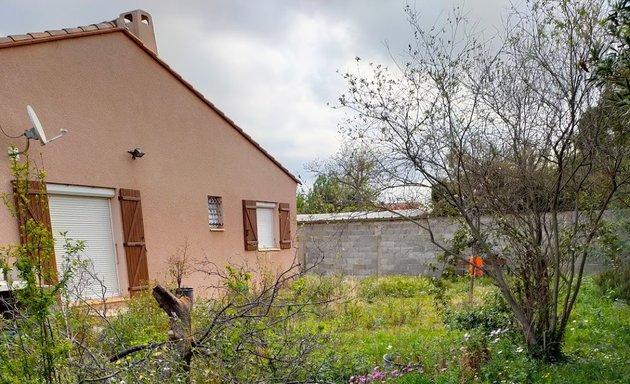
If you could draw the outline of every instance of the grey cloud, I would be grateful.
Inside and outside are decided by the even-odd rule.
[[[304,174],[302,164],[317,157],[322,158],[334,152],[340,114],[326,106],[326,102],[333,102],[344,89],[344,83],[336,72],[351,69],[355,55],[367,60],[387,63],[390,59],[384,43],[390,46],[392,55],[398,56],[411,39],[411,31],[404,10],[407,0],[270,0],[262,1],[240,0],[199,0],[180,2],[161,0],[118,0],[104,1],[62,0],[44,2],[33,0],[5,0],[0,15],[0,34],[7,35],[70,27],[114,19],[124,11],[141,8],[151,13],[155,24],[159,53],[163,59],[257,140],[292,172]],[[510,0],[469,0],[464,4],[470,19],[477,20],[482,28],[500,24],[500,14]],[[409,2],[421,15],[424,24],[431,25],[447,13],[457,1],[451,0],[417,0]],[[296,25],[300,21],[320,24]],[[316,28],[331,28],[330,32]]]

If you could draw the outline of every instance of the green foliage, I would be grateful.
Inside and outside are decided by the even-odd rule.
[[[431,288],[431,284],[430,279],[426,277],[404,276],[392,276],[387,278],[369,277],[361,280],[359,288],[359,297],[365,300],[370,301],[379,298],[408,298],[426,294]]]
[[[337,319],[342,315],[344,327],[335,328],[338,342],[324,347],[336,349],[337,363],[330,368],[337,373],[330,382],[342,382],[352,376],[364,376],[370,374],[377,365],[383,370],[383,354],[397,355],[401,364],[418,364],[425,373],[414,373],[388,381],[395,383],[452,383],[457,382],[500,383],[626,383],[630,374],[625,364],[630,355],[630,307],[621,303],[613,303],[599,294],[591,278],[587,278],[567,334],[566,349],[569,359],[562,364],[544,364],[531,359],[525,347],[510,329],[506,316],[504,304],[485,278],[478,281],[480,303],[475,306],[477,313],[469,317],[463,315],[456,321],[457,327],[443,327],[441,319],[430,304],[435,293],[419,293],[417,297],[404,299],[383,297],[369,303],[360,299],[350,307],[344,305],[328,315]],[[448,313],[469,313],[472,307],[460,302],[466,298],[468,287],[467,279],[449,280],[442,287]],[[364,319],[390,316],[387,309],[391,302],[398,312],[403,311],[413,300],[420,300],[430,303],[416,315],[408,317],[404,324],[386,320],[370,324]],[[323,319],[327,329],[332,326],[331,320]],[[501,325],[507,325],[509,331],[497,331]],[[384,280],[397,277],[383,277]]]
[[[394,68],[373,62],[343,74],[348,90],[339,97],[340,106],[352,112],[353,116],[341,128],[346,139],[369,148],[386,175],[386,185],[393,190],[422,188],[430,193],[435,213],[459,215],[473,241],[466,245],[484,258],[495,282],[510,305],[530,352],[535,351],[540,359],[560,358],[565,327],[579,293],[583,270],[579,265],[581,260],[590,258],[589,247],[600,225],[599,218],[621,186],[629,181],[622,168],[628,151],[609,135],[611,122],[602,118],[602,113],[593,114],[588,129],[580,126],[585,111],[597,106],[600,92],[584,72],[585,55],[605,32],[600,19],[605,10],[601,1],[533,0],[523,6],[513,6],[504,28],[489,41],[467,18],[466,11],[458,7],[439,25],[427,28],[419,13],[406,7],[413,35],[406,53]],[[448,255],[463,256],[453,249],[440,238],[430,237]],[[624,26],[627,8],[616,20]],[[426,223],[419,225],[430,232],[432,227]],[[566,215],[560,212],[569,209],[577,214]]]
[[[537,371],[537,365],[528,355],[523,347],[513,343],[511,340],[503,338],[498,341],[488,344],[489,355],[486,361],[480,366],[476,375],[479,381],[483,383],[529,383],[540,382],[535,378]]]
[[[557,366],[540,366],[541,377],[547,376],[547,383],[565,382],[588,383],[594,382],[603,383],[624,383],[630,381],[630,371],[627,363],[630,358],[630,306],[625,303],[613,301],[602,295],[592,279],[586,279],[584,287],[584,294],[580,297],[575,314],[568,326],[566,351],[570,357],[569,363]]]
[[[598,274],[595,280],[602,291],[608,296],[614,299],[620,299],[630,303],[630,221],[626,217],[609,222],[605,225],[600,233],[598,244],[598,250],[605,264],[605,270]]]
[[[297,201],[298,213],[308,213],[312,214],[360,211],[373,209],[379,194],[375,184],[377,176],[375,170],[376,162],[365,149],[344,147],[328,161],[321,163],[314,163],[309,165],[310,170],[315,173],[317,177],[310,191],[299,193]]]
[[[576,143],[581,152],[592,154],[593,171],[583,180],[584,188],[578,195],[578,204],[585,209],[592,209],[604,206],[609,197],[606,191],[610,190],[613,183],[619,185],[617,192],[613,195],[609,204],[610,209],[624,209],[628,207],[630,191],[627,181],[630,174],[630,159],[626,154],[630,146],[630,117],[627,106],[620,106],[614,99],[614,94],[609,85],[603,89],[598,103],[584,112],[580,120]],[[569,192],[575,187],[570,185]],[[626,156],[619,156],[625,152]],[[611,159],[617,159],[613,163]]]
[[[612,86],[619,104],[626,107],[630,106],[630,0],[615,0],[613,4],[612,8],[608,16],[604,22],[607,28],[608,33],[605,39],[599,42],[591,51],[591,59],[595,65],[595,69],[593,75],[593,79],[601,85],[608,86]]]
[[[515,332],[513,317],[509,307],[501,295],[494,291],[485,293],[480,299],[481,303],[466,304],[459,308],[452,306],[444,312],[444,324],[451,329],[470,331],[476,331],[488,335],[499,330],[503,332],[509,331]]]
[[[299,279],[281,290],[274,282],[260,282],[254,286],[251,273],[236,267],[227,267],[224,283],[225,291],[222,297],[198,303],[194,312],[195,328],[208,332],[203,354],[196,356],[194,362],[198,369],[193,372],[193,379],[211,382],[271,382],[303,381],[321,376],[325,360],[330,355],[328,350],[318,351],[316,347],[328,344],[329,335],[319,323],[305,321],[313,312],[303,310],[313,307],[318,300],[330,296],[329,287],[324,288],[324,292],[316,292],[323,285],[315,283],[313,278]]]
[[[60,335],[60,323],[55,308],[59,295],[63,293],[72,275],[73,270],[69,269],[57,275],[51,266],[54,262],[54,239],[45,224],[30,217],[28,213],[28,203],[36,204],[46,209],[44,189],[35,194],[30,194],[32,172],[28,156],[24,162],[20,162],[18,156],[14,155],[10,158],[11,174],[14,179],[14,195],[2,195],[3,202],[11,214],[20,221],[22,236],[27,242],[0,248],[3,272],[8,278],[13,268],[17,274],[17,282],[9,281],[11,288],[15,284],[17,289],[11,291],[15,300],[11,313],[13,318],[8,324],[11,332],[0,353],[0,378],[11,377],[14,382],[37,383],[63,383],[70,374],[66,369],[66,364],[71,345],[70,341]],[[71,257],[82,250],[82,245],[66,241],[65,257]],[[40,186],[45,187],[45,173],[40,171],[35,174],[36,179]]]
[[[318,175],[312,187],[309,191],[298,196],[298,201],[302,201],[298,206],[298,213],[312,213],[310,214],[324,213],[349,212],[368,209],[372,206],[373,201],[358,201],[354,190],[340,181],[338,175],[332,173],[330,174],[322,174]]]
[[[224,296],[198,302],[193,310],[194,329],[207,332],[208,337],[195,346],[200,352],[193,361],[191,379],[199,383],[282,382],[348,382],[351,376],[388,379],[395,383],[510,382],[586,383],[591,382],[629,382],[627,363],[630,359],[630,308],[622,302],[613,302],[596,291],[593,281],[587,279],[566,336],[568,362],[561,365],[548,365],[533,361],[510,331],[512,320],[504,303],[486,279],[478,280],[479,304],[462,306],[461,301],[468,291],[468,279],[434,280],[425,277],[395,276],[358,280],[306,275],[280,285],[269,284],[265,277],[258,282],[252,273],[240,268],[228,266],[222,276]],[[177,372],[177,353],[168,339],[169,320],[148,292],[127,301],[127,307],[108,318],[98,316],[99,310],[85,302],[77,306],[67,305],[68,289],[74,273],[85,265],[77,255],[83,250],[83,242],[66,239],[65,248],[69,269],[60,272],[56,282],[42,284],[52,277],[45,268],[52,254],[52,237],[42,224],[30,219],[23,225],[32,244],[3,247],[0,266],[9,277],[14,268],[24,287],[15,292],[16,302],[11,317],[0,320],[0,383],[69,383],[110,376],[112,382],[159,383],[186,381],[186,377]],[[628,223],[622,223],[601,234],[602,252],[608,252],[612,266],[621,267],[626,263]],[[133,345],[149,347],[110,364],[109,357]],[[18,180],[28,180],[28,166],[15,164]],[[24,205],[12,205],[12,199],[5,196],[5,202],[17,216]]]
[[[227,295],[226,296],[230,299],[234,299],[240,297],[244,298],[251,293],[251,289],[250,285],[252,276],[250,272],[247,271],[242,268],[238,268],[228,265],[226,267],[227,275],[224,281],[225,287],[227,291]]]
[[[397,384],[431,384],[436,383],[431,377],[417,373],[411,373],[413,374],[406,375],[400,378],[395,379],[389,382]]]
[[[289,286],[289,290],[294,298],[303,302],[327,304],[335,301],[347,299],[351,296],[351,292],[349,292],[348,285],[343,283],[344,280],[342,276],[323,276],[312,274],[307,274],[292,281]],[[321,310],[321,308],[316,308],[316,310]]]
[[[107,354],[112,355],[126,348],[151,342],[160,342],[166,340],[169,327],[168,319],[166,315],[159,307],[149,291],[144,291],[139,293],[126,302],[126,308],[120,312],[108,322],[101,335],[102,348]]]
[[[301,189],[301,188],[297,190],[296,199],[296,208],[298,213],[307,213],[309,209],[307,205],[308,194]]]
[[[251,311],[248,315],[226,323],[217,320],[218,311],[225,307],[224,297],[199,301],[194,308],[195,329],[215,328],[203,347],[205,352],[193,360],[191,380],[198,383],[282,382],[314,382],[347,383],[352,376],[378,378],[375,372],[386,373],[390,383],[592,383],[625,383],[630,379],[627,362],[630,357],[630,306],[602,297],[591,279],[587,278],[567,333],[566,349],[569,359],[561,364],[545,364],[532,360],[519,340],[508,329],[504,305],[487,279],[478,279],[478,305],[461,304],[467,297],[468,279],[451,279],[433,287],[427,278],[394,276],[357,280],[306,275],[295,280],[282,289],[269,312]],[[168,319],[147,293],[128,300],[128,307],[109,319],[96,318],[88,307],[71,308],[65,314],[55,311],[49,319],[56,342],[51,352],[65,358],[59,361],[59,383],[77,382],[102,369],[91,365],[93,357],[101,360],[106,372],[119,371],[114,382],[155,383],[177,382],[185,379],[166,371],[176,359],[168,345],[153,348],[111,364],[105,362],[108,356],[130,346],[167,341]],[[9,328],[12,322],[3,321],[0,337],[0,383],[38,383],[43,381],[34,373],[35,365],[41,363],[37,342],[38,329],[35,323],[22,323],[20,330]],[[240,302],[223,313],[229,318],[252,306],[263,291],[243,288],[253,284],[237,267],[231,274]],[[447,312],[452,315],[446,327],[433,304],[439,288]],[[310,310],[288,317],[296,304],[326,302],[326,310]],[[33,375],[29,379],[21,371],[27,363]],[[409,373],[393,375],[394,371],[401,371],[406,367],[413,368]],[[64,337],[68,332],[83,348]],[[271,361],[265,356],[277,356],[279,361]],[[24,356],[25,347],[34,353]]]
[[[599,286],[601,290],[605,292],[607,296],[616,299],[623,300],[630,303],[630,265],[627,264],[618,269],[609,268],[599,273],[596,278],[596,282]]]

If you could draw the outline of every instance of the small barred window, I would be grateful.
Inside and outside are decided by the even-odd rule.
[[[222,206],[222,202],[221,197],[213,196],[208,196],[208,207],[209,229],[222,229],[223,227]]]

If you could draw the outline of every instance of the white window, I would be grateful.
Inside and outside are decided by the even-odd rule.
[[[256,205],[257,230],[258,236],[258,249],[268,249],[277,248],[277,243],[274,235],[276,232],[276,224],[274,219],[276,210],[276,204],[272,203],[257,202]]]
[[[80,240],[84,242],[86,248],[73,260],[80,261],[82,266],[74,275],[70,284],[71,291],[85,298],[100,298],[104,296],[110,297],[119,295],[119,289],[111,213],[111,199],[115,194],[114,190],[103,188],[96,188],[48,184],[47,188],[49,196],[49,208],[55,245],[56,262],[59,273],[66,269],[69,261],[65,254],[64,239],[60,233],[65,232],[67,237],[75,241]]]
[[[208,196],[208,220],[210,229],[223,229],[222,201],[221,197],[215,196]]]
[[[290,205],[286,203],[263,202],[252,200],[243,200],[243,214],[244,246],[246,251],[291,249],[291,238]]]

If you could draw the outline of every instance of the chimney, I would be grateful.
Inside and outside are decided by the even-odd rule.
[[[151,15],[143,10],[139,9],[123,13],[119,17],[116,21],[117,26],[126,28],[142,42],[147,47],[157,54],[157,48]]]

